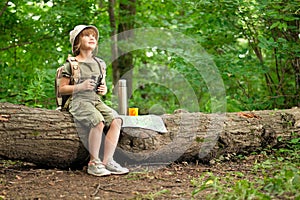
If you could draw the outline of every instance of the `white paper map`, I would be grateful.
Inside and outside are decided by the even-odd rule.
[[[123,123],[122,127],[136,127],[153,130],[157,132],[166,133],[167,131],[167,130],[161,117],[154,115],[149,115],[131,116],[119,115],[118,117],[122,118],[123,119]]]

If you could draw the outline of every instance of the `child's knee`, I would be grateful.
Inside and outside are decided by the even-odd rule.
[[[115,120],[114,118],[111,125],[114,126],[118,127],[116,128],[121,128],[122,122],[123,121],[119,118],[115,118]]]
[[[105,126],[103,121],[100,121],[94,128],[100,129],[102,131],[104,129],[104,125]]]

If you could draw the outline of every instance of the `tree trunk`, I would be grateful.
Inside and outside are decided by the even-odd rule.
[[[118,48],[117,41],[118,43],[117,35],[117,31],[115,13],[115,4],[116,4],[115,0],[109,0],[109,6],[108,10],[110,23],[111,30],[111,34],[110,34],[112,42],[111,46],[112,58],[113,79],[113,85],[116,85],[120,77],[120,73],[118,59]]]
[[[136,0],[121,0],[119,3],[119,8],[120,6],[119,13],[118,35],[118,42],[127,41],[133,38],[134,37],[132,29],[134,28],[136,9]],[[132,52],[127,52],[122,49],[119,45],[118,50],[118,55],[120,55],[118,58],[118,66],[120,74],[120,78],[125,79],[127,83],[127,96],[130,97],[132,93],[132,78],[133,60],[133,56]]]
[[[277,143],[279,137],[282,141],[286,141],[294,136],[299,137],[300,124],[300,109],[296,108],[294,109],[271,111],[272,110],[239,113],[211,114],[178,112],[162,115],[162,118],[168,131],[167,133],[158,133],[154,131],[137,128],[123,128],[115,157],[120,162],[125,162],[129,164],[156,163],[167,163],[175,161],[194,161],[207,162],[220,156],[229,157],[233,154],[248,153],[268,147],[274,147]],[[81,166],[88,160],[88,153],[78,136],[77,130],[70,114],[58,111],[35,108],[29,108],[24,106],[7,103],[0,103],[0,158],[22,160],[49,167],[67,168],[72,166]]]

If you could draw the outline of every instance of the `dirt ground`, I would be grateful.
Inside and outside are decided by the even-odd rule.
[[[193,164],[186,163],[172,164],[168,166],[153,167],[145,166],[130,168],[130,173],[126,175],[113,175],[105,177],[97,177],[86,174],[86,167],[80,170],[43,169],[29,163],[6,161],[8,160],[0,160],[0,199],[31,199],[35,200],[46,199],[192,199],[192,192],[196,189],[191,183],[192,178],[196,179],[206,172],[212,172],[215,176],[222,177],[229,173],[236,171],[242,172],[247,177],[242,177],[247,179],[254,175],[250,172],[255,162],[264,158],[260,154],[254,156],[250,156],[243,160],[223,162],[218,162],[213,165]],[[203,199],[208,191],[204,191],[193,198],[197,199]]]

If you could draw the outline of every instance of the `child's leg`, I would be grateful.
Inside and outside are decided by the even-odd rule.
[[[99,158],[99,152],[101,144],[102,135],[104,126],[103,122],[100,122],[99,124],[92,128],[91,129],[89,135],[89,146],[90,160],[97,159]]]
[[[105,139],[104,153],[103,162],[104,166],[108,161],[113,158],[114,153],[118,142],[121,128],[122,120],[117,118],[113,120],[107,133]]]

